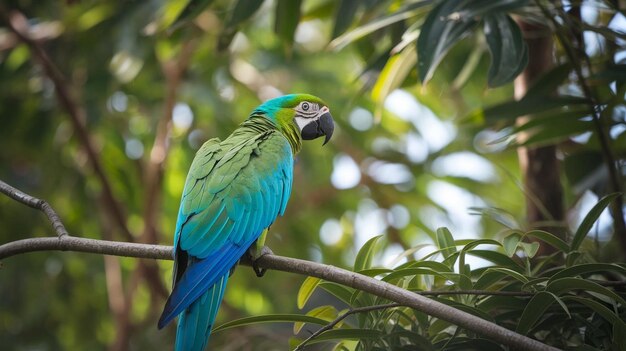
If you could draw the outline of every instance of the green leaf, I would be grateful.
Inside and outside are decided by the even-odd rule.
[[[311,296],[322,279],[310,276],[305,279],[300,288],[298,292],[297,299],[297,305],[299,309],[305,308],[304,307]]]
[[[493,15],[514,10],[527,5],[530,0],[491,0],[489,1],[467,1],[464,6],[463,10],[459,11],[459,16],[466,17],[478,17],[486,15]]]
[[[622,194],[618,193],[614,193],[605,196],[593,207],[585,217],[581,223],[573,237],[572,242],[570,248],[571,251],[578,250],[584,239],[596,221],[607,206],[616,198]]]
[[[476,316],[488,321],[494,321],[493,317],[484,311],[478,308],[454,301],[447,298],[437,297],[432,297],[432,299],[437,301],[441,303],[455,308]]]
[[[356,289],[351,288],[335,283],[326,281],[322,281],[318,286],[323,289],[332,295],[336,297],[345,303],[349,305],[351,297]]]
[[[474,289],[481,290],[487,290],[492,288],[496,283],[500,282],[503,278],[508,277],[508,274],[503,273],[505,272],[493,271],[489,269],[485,270],[474,284]]]
[[[477,45],[472,51],[462,68],[458,73],[450,85],[453,90],[459,90],[467,83],[469,79],[476,70],[480,62],[482,57],[485,50],[482,45]]]
[[[190,0],[183,9],[177,17],[173,24],[174,28],[175,27],[184,23],[192,20],[196,17],[211,4],[215,0]]]
[[[471,270],[469,265],[465,263],[465,259],[466,253],[474,248],[479,245],[492,245],[501,246],[500,242],[490,239],[479,239],[467,242],[459,252],[458,261],[458,266],[460,275],[459,285],[461,289],[471,289],[472,287],[471,279],[469,278],[471,275]],[[454,243],[459,245],[459,240]]]
[[[329,322],[323,319],[304,315],[294,314],[273,314],[269,315],[266,315],[247,317],[225,323],[213,329],[212,333],[221,331],[232,328],[248,325],[263,323],[293,322],[301,322],[321,325],[325,325]]]
[[[294,34],[300,19],[301,12],[300,11],[302,0],[277,0],[275,18],[275,32],[282,40],[284,45],[290,50],[293,44]]]
[[[611,290],[602,286],[597,283],[585,279],[577,278],[560,278],[550,282],[546,287],[546,290],[554,293],[558,295],[575,290],[583,290],[589,292],[593,292],[610,298],[618,302],[624,306],[626,305],[626,300]]]
[[[601,80],[606,82],[621,81],[626,81],[626,64],[614,64],[608,66],[593,74],[592,74],[590,78],[596,80]]]
[[[433,261],[416,261],[412,262],[408,262],[406,265],[402,266],[402,268],[417,268],[422,267],[429,268],[436,272],[440,272],[447,273],[453,272],[453,271],[449,266],[439,262]]]
[[[403,259],[408,257],[412,255],[421,249],[430,245],[432,244],[421,244],[410,248],[406,250],[395,258],[394,259],[389,265],[389,266],[394,267],[399,262]],[[409,264],[414,263],[410,261],[404,264]]]
[[[486,108],[487,109],[475,111],[467,117],[468,120],[484,122],[490,124],[502,121],[510,121],[520,116],[542,113],[548,111],[567,107],[571,109],[583,105],[587,106],[589,101],[584,98],[573,96],[559,96],[557,97],[545,96],[540,99],[524,99],[517,101],[510,101]]]
[[[599,150],[591,149],[583,149],[570,153],[566,155],[562,163],[565,174],[569,183],[576,192],[578,194],[585,190],[589,189],[590,185],[586,180],[592,178],[594,174],[598,174],[598,170],[605,166],[602,154]]]
[[[380,275],[389,273],[393,272],[393,270],[385,268],[371,268],[360,271],[357,271],[356,273],[370,277],[374,277]]]
[[[360,4],[363,2],[359,0],[340,0],[335,16],[335,20],[332,34],[332,38],[336,38],[347,30],[351,24],[358,9]]]
[[[555,295],[552,293],[544,291],[538,293],[529,301],[520,318],[515,332],[526,335],[536,323],[544,314],[545,312],[555,300]]]
[[[576,262],[577,262],[579,258],[584,257],[583,253],[579,251],[575,250],[577,251],[571,251],[567,253],[566,258],[566,267],[574,266]]]
[[[444,257],[447,258],[453,253],[457,251],[453,236],[452,235],[448,228],[442,227],[437,229],[436,233],[437,245],[441,251]]]
[[[544,74],[540,75],[527,92],[522,99],[534,100],[536,101],[556,93],[557,89],[568,77],[572,69],[572,65],[569,63],[564,63],[554,67]]]
[[[531,279],[526,283],[522,285],[520,290],[525,291],[526,291],[539,290],[537,289],[543,290],[545,286],[544,282],[545,283],[550,279],[547,277],[540,277],[538,278],[533,278]]]
[[[537,131],[533,133],[525,140],[520,143],[515,142],[513,145],[522,146],[552,144],[565,139],[573,135],[581,134],[582,133],[593,130],[594,126],[593,122],[589,120],[577,120],[572,118],[568,123],[563,123],[559,124],[555,123],[549,119],[543,121]]]
[[[523,235],[522,234],[518,232],[514,232],[503,239],[503,246],[507,256],[512,257],[514,256],[517,250],[518,246],[521,241],[523,237]]]
[[[479,257],[492,262],[499,266],[508,268],[519,272],[523,272],[524,268],[522,267],[516,262],[506,255],[502,253],[494,251],[486,250],[473,250],[467,253],[474,256]]]
[[[503,243],[504,250],[509,257],[513,257],[517,251],[518,248],[521,248],[524,253],[529,257],[534,257],[539,249],[539,243],[528,243],[521,241],[524,239],[524,235],[519,232],[514,230],[512,233],[504,238]]]
[[[390,93],[401,85],[409,74],[417,61],[417,55],[414,47],[408,47],[398,54],[393,56],[387,61],[374,86],[371,93],[372,99],[376,104],[375,115],[376,119],[380,119],[382,115],[385,100]]]
[[[478,22],[472,17],[458,17],[458,11],[463,7],[464,1],[456,0],[448,0],[442,2],[430,11],[423,25],[417,41],[418,63],[418,68],[420,81],[425,84],[430,80],[436,68],[450,48],[464,37],[469,34],[471,29],[476,26]]]
[[[224,26],[218,37],[218,43],[217,45],[218,51],[222,51],[228,48],[239,28],[239,25],[250,18],[260,8],[263,3],[263,0],[237,0],[229,10]]]
[[[493,341],[479,338],[475,336],[469,337],[456,336],[452,339],[448,339],[440,341],[434,345],[436,350],[457,351],[477,350],[484,351],[502,351],[509,350],[504,348],[500,345]]]
[[[619,273],[623,275],[626,274],[626,268],[616,264],[600,263],[589,263],[587,264],[582,264],[563,269],[555,274],[550,278],[550,282],[561,278],[570,277],[580,276],[592,273],[597,273],[602,272],[611,271]]]
[[[492,59],[488,75],[488,82],[491,87],[499,86],[507,83],[513,80],[524,69],[528,62],[528,49],[518,25],[507,15],[503,13],[496,13],[485,16],[484,21],[484,31],[486,39]]]
[[[439,272],[426,268],[403,268],[405,269],[400,269],[393,272],[383,278],[382,281],[391,282],[397,279],[407,277],[407,276],[412,277],[424,275],[430,275],[439,277],[446,280],[450,280],[454,282],[458,282],[460,276],[456,273],[446,272]]]
[[[494,221],[510,229],[519,228],[520,226],[515,219],[513,215],[505,210],[498,208],[489,207],[485,208],[477,207],[471,207],[467,209],[473,212],[470,214],[477,214]]]
[[[563,252],[569,252],[569,247],[566,242],[565,242],[551,233],[539,230],[533,230],[533,231],[526,232],[524,236],[534,238],[542,241]]]
[[[364,270],[370,268],[374,253],[375,246],[378,241],[383,235],[379,235],[372,238],[367,241],[359,251],[356,257],[354,267],[354,271],[356,272]]]
[[[309,311],[305,314],[308,316],[325,320],[329,322],[337,318],[338,312],[335,307],[328,305],[320,306]],[[294,322],[293,333],[298,334],[301,330],[305,323],[306,322]]]
[[[567,306],[562,300],[561,298],[553,294],[553,297],[556,302],[557,302],[567,315],[569,319],[570,318],[571,319],[572,317]]]
[[[621,317],[601,303],[593,299],[575,296],[565,296],[561,298],[566,301],[574,301],[584,305],[590,308],[612,324],[620,324],[626,326],[626,324],[621,318]]]
[[[391,343],[400,338],[407,339],[407,341],[411,346],[393,350],[400,350],[408,351],[412,350],[427,351],[435,351],[431,343],[427,338],[409,330],[398,327],[391,332],[381,337],[385,340],[389,340],[390,344]],[[377,349],[381,351],[383,350]]]
[[[468,251],[469,251],[480,245],[489,245],[502,246],[501,243],[495,240],[491,239],[463,239],[461,240],[456,240],[454,241],[455,245],[464,245],[463,249],[461,250]]]
[[[613,341],[612,346],[613,350],[620,351],[626,351],[626,327],[623,323],[621,324],[618,323],[613,325]]]
[[[520,273],[510,269],[501,267],[491,267],[486,271],[491,271],[500,272],[509,276],[510,277],[523,283],[527,283],[529,281],[527,277],[521,274]]]
[[[533,242],[529,243],[523,242],[519,244],[524,254],[530,258],[532,258],[536,255],[538,251],[540,246],[538,242]]]
[[[313,344],[326,341],[335,340],[358,340],[379,339],[384,335],[381,331],[373,329],[333,329],[325,332],[321,334],[317,337],[311,340],[308,344]]]
[[[421,8],[430,4],[434,1],[418,1],[406,5],[390,14],[375,19],[362,26],[360,26],[348,32],[333,40],[329,44],[329,48],[335,50],[339,50],[347,45],[376,31],[396,23],[415,16],[420,13]]]

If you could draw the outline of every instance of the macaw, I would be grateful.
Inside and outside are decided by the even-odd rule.
[[[210,139],[198,150],[188,173],[182,196],[175,229],[174,246],[173,290],[166,303],[158,324],[159,330],[178,316],[175,351],[203,351],[206,345],[231,271],[240,259],[249,249],[254,255],[258,255],[268,229],[278,216],[283,216],[292,188],[294,156],[301,150],[302,140],[311,140],[325,135],[324,145],[330,140],[334,129],[333,119],[326,104],[320,98],[307,94],[291,94],[267,101],[252,111],[250,115],[229,137],[222,141],[217,138]]]

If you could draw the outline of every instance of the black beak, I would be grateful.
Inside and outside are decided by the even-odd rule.
[[[324,145],[331,139],[334,129],[334,123],[331,114],[328,112],[326,112],[318,119],[308,124],[302,129],[301,133],[303,140],[312,140],[324,135],[325,137]]]

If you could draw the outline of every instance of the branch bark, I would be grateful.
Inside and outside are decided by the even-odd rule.
[[[270,255],[261,256],[255,263],[258,267],[316,277],[361,290],[417,310],[482,335],[502,344],[510,346],[518,350],[558,350],[558,349],[507,329],[496,324],[482,319],[460,310],[388,283],[337,267],[293,258]],[[129,257],[171,260],[172,247],[155,245],[109,241],[82,238],[60,233],[57,227],[64,229],[58,215],[55,220],[51,220],[57,232],[57,237],[24,239],[0,245],[0,259],[5,259],[12,256],[28,252],[53,250],[76,251]],[[31,205],[46,202],[21,192],[0,180],[0,191],[19,202],[35,208],[42,209]],[[60,222],[61,226],[55,224]]]

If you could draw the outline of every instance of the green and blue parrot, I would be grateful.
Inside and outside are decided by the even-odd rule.
[[[173,290],[166,303],[158,324],[159,330],[178,316],[178,322],[175,351],[203,351],[206,345],[231,271],[240,259],[248,250],[262,247],[267,230],[279,215],[283,215],[292,189],[294,157],[301,149],[302,140],[311,140],[325,135],[324,145],[331,138],[334,128],[333,120],[328,107],[320,98],[306,94],[292,94],[269,100],[255,109],[251,114],[229,137],[222,141],[217,138],[208,140],[198,151],[191,165],[183,191],[175,232],[174,247]]]

